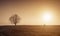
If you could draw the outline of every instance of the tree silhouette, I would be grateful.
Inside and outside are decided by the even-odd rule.
[[[9,19],[11,23],[15,24],[15,27],[18,22],[19,22],[20,18],[17,14],[14,15],[9,18]]]

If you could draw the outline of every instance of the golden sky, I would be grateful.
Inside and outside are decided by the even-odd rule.
[[[36,1],[38,0],[28,1],[30,0],[26,1],[25,0],[23,1],[19,0],[21,1],[0,1],[0,24],[6,25],[4,24],[11,24],[9,20],[9,17],[15,14],[18,14],[20,17],[21,18],[20,23],[17,24],[26,25],[34,25],[32,24],[37,25],[47,24],[50,25],[60,25],[60,1],[58,0],[40,0]],[[50,17],[47,17],[44,22],[43,18],[44,19],[43,15],[44,16],[45,16],[45,14],[48,15],[50,15]],[[50,20],[48,22],[47,19],[50,18]]]

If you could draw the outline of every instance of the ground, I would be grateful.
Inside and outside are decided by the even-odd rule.
[[[0,36],[60,36],[60,26],[58,25],[17,25],[16,27],[14,26],[0,26]]]

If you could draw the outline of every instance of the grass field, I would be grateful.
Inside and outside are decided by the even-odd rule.
[[[17,25],[16,27],[14,26],[0,26],[0,36],[60,36],[60,26],[58,25],[43,25],[45,26],[41,25]]]

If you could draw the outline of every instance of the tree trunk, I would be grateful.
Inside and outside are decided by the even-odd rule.
[[[15,30],[16,28],[16,22],[15,24]]]
[[[15,22],[15,26],[16,28],[16,24]]]

